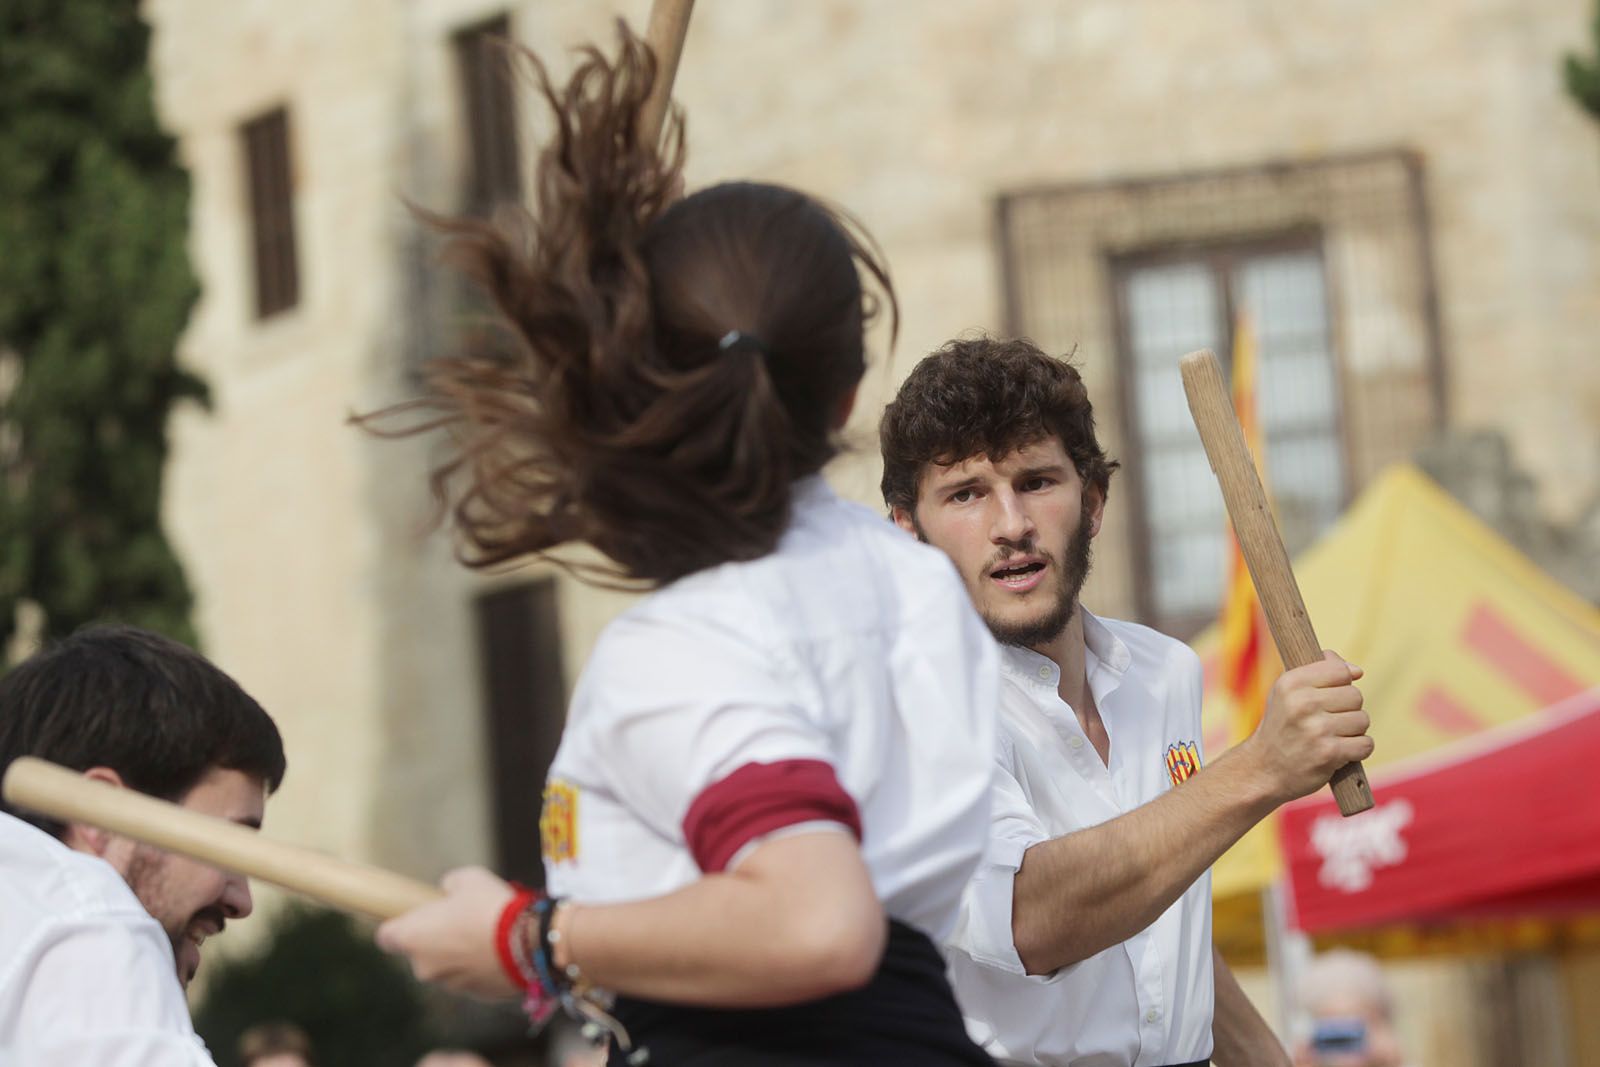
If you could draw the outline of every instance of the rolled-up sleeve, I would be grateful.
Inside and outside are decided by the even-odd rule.
[[[1019,975],[1027,973],[1015,946],[1012,925],[1014,882],[1027,850],[1050,837],[1027,803],[1021,786],[1008,768],[1003,746],[1000,760],[995,767],[991,795],[991,831],[982,861],[964,890],[959,920],[947,946],[972,958],[975,962]]]

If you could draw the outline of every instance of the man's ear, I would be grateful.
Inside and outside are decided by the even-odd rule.
[[[1091,484],[1084,489],[1084,506],[1089,509],[1090,519],[1090,535],[1091,539],[1099,534],[1102,525],[1105,502],[1105,495],[1098,486]]]
[[[112,838],[111,834],[99,828],[77,822],[68,822],[62,840],[69,848],[103,857]],[[84,777],[120,788],[126,788],[126,784],[118,772],[111,768],[103,766],[94,766],[83,771]]]
[[[919,537],[914,518],[911,511],[898,505],[891,509],[891,516],[896,525],[906,532]]]

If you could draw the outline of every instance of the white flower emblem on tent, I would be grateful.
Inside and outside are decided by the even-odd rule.
[[[1398,865],[1407,858],[1407,846],[1401,832],[1413,821],[1413,808],[1408,800],[1398,799],[1386,804],[1379,804],[1370,811],[1348,818],[1333,814],[1317,817],[1311,828],[1311,845],[1323,861],[1318,873],[1318,880],[1322,885],[1348,893],[1356,893],[1371,887],[1375,870]]]

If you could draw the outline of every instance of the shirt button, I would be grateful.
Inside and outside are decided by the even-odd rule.
[[[1046,680],[1050,679],[1052,672],[1050,666],[1040,666],[1038,670],[1039,677]]]
[[[1150,1023],[1155,1023],[1160,1019],[1161,1015],[1160,1011],[1157,1009],[1150,1009],[1145,1016],[1145,1020]]]
[[[1073,736],[1069,742],[1070,747],[1075,750],[1081,749],[1085,743],[1083,738],[1078,736]]]

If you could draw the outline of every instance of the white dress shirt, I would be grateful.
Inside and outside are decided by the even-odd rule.
[[[827,764],[860,813],[862,856],[887,913],[939,941],[954,926],[962,893],[986,846],[1000,655],[947,557],[859,505],[839,500],[818,476],[797,484],[791,524],[774,553],[753,561],[718,566],[677,581],[644,599],[605,629],[577,685],[562,741],[551,766],[542,827],[547,875],[552,892],[582,901],[611,902],[659,896],[702,877],[684,831],[685,815],[701,792],[747,764],[808,760]]]
[[[0,812],[0,1065],[21,1067],[215,1067],[192,1025],[168,937],[113,868],[98,858],[74,851],[27,823]]]
[[[1047,976],[1027,976],[1012,939],[1012,883],[1030,846],[1098,824],[1139,807],[1177,784],[1167,758],[1169,746],[1199,753],[1202,680],[1198,659],[1186,645],[1142,626],[1095,617],[1084,611],[1087,680],[1110,741],[1108,767],[1085,735],[1073,710],[1058,696],[1059,668],[1044,656],[1022,648],[1004,649],[1000,748],[989,852],[968,889],[958,930],[947,948],[951,977],[974,1038],[1002,1063],[1081,1067],[1151,1067],[1205,1060],[1212,1050],[1213,985],[1209,871],[1149,927],[1125,942]]]

